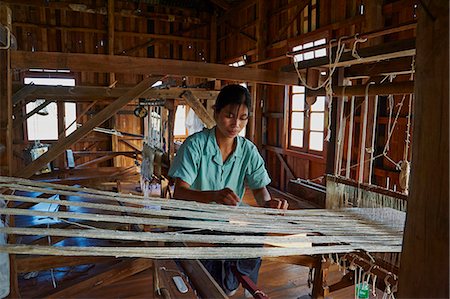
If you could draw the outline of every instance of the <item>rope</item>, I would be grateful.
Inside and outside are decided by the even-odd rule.
[[[369,39],[365,38],[358,38],[358,34],[359,33],[355,34],[355,42],[353,43],[352,52],[352,56],[357,59],[361,59],[361,58],[357,52],[357,51],[356,47],[358,43],[363,43],[367,41]]]

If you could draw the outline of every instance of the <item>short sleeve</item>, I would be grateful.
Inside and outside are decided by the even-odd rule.
[[[264,161],[256,147],[252,143],[251,145],[250,156],[245,179],[247,186],[252,190],[261,188],[266,186],[270,184],[271,180],[265,167]]]
[[[169,171],[168,175],[173,178],[179,178],[184,181],[190,185],[192,185],[195,180],[198,173],[201,155],[199,147],[197,143],[194,138],[188,138],[181,146],[177,152],[174,159]]]

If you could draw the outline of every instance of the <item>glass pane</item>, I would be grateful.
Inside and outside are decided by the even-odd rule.
[[[65,103],[65,120],[64,118],[66,131],[66,136],[70,135],[72,132],[76,130],[77,125],[75,121],[76,119],[76,104],[74,103]]]
[[[312,51],[304,53],[304,60],[306,60],[313,59],[314,57],[314,53],[315,52]]]
[[[186,128],[185,124],[186,116],[186,107],[183,105],[178,105],[176,109],[175,119],[174,130],[174,135],[186,135]]]
[[[57,140],[58,138],[57,106],[55,102],[52,102],[44,108],[37,113],[27,119],[28,140]],[[45,101],[43,100],[36,100],[35,102],[31,102],[26,105],[26,112],[29,113]]]
[[[293,112],[291,116],[291,128],[296,129],[303,129],[304,127],[304,113],[302,112]]]
[[[324,113],[311,113],[310,118],[310,129],[316,131],[323,131],[324,129]]]
[[[312,150],[322,151],[323,149],[323,133],[321,132],[310,132],[309,148]]]
[[[314,46],[323,45],[326,43],[326,39],[324,38],[319,40],[318,40],[314,42]]]
[[[303,48],[303,46],[301,45],[299,45],[294,47],[293,46],[292,51],[296,51],[304,49]]]
[[[293,86],[293,93],[304,93],[305,91],[305,87],[303,86]]]
[[[324,48],[322,49],[316,50],[315,52],[315,56],[316,58],[326,56],[326,49]]]
[[[291,140],[290,145],[293,146],[299,147],[303,147],[303,131],[301,130],[292,130],[291,133]]]
[[[307,43],[303,45],[304,49],[308,48],[313,47],[313,42],[308,42],[310,43]]]
[[[316,98],[316,102],[311,106],[311,111],[318,111],[322,112],[325,111],[325,97],[323,96],[319,96]]]
[[[299,61],[303,61],[303,54],[299,54],[294,56],[294,61],[299,62]]]
[[[304,94],[294,94],[292,97],[292,110],[295,111],[303,111],[304,109],[304,102],[305,97]]]

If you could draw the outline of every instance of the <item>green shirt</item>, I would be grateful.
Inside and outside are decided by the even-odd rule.
[[[245,138],[240,136],[236,137],[237,141],[236,148],[224,163],[215,136],[215,128],[210,129],[205,129],[188,137],[179,149],[169,170],[169,176],[175,178],[179,178],[189,184],[192,189],[201,191],[218,190],[229,188],[235,192],[242,200],[245,190],[245,184],[251,189],[258,189],[267,186],[271,181],[265,167],[264,162],[256,147],[252,142]]]

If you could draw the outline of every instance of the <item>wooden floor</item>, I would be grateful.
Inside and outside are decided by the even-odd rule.
[[[258,286],[271,298],[310,298],[311,289],[308,285],[308,278],[309,268],[300,266],[271,261],[267,260],[263,260],[259,277]],[[44,296],[53,290],[53,280],[59,288],[67,284],[72,284],[74,280],[81,281],[85,280],[90,276],[116,264],[117,260],[112,259],[104,263],[54,269],[52,274],[50,271],[44,271],[37,273],[28,273],[28,276],[38,275],[27,279],[23,275],[20,277],[19,284],[22,298],[39,298]],[[154,298],[153,289],[153,267],[127,278],[118,281],[114,281],[114,277],[105,277],[104,279],[94,282],[89,286],[88,291],[77,292],[71,297],[76,298]],[[286,198],[289,202],[291,208],[302,209],[315,208],[311,204],[298,200],[294,200],[291,198]],[[346,298],[353,297],[353,292],[351,287],[346,290],[337,292],[331,297],[336,298]],[[251,192],[246,192],[244,200],[248,205],[256,205]],[[241,286],[232,298],[245,298],[244,291]],[[86,242],[74,239],[66,240],[63,242],[73,243]],[[122,186],[124,192],[129,187],[131,192],[134,187],[126,186]],[[274,194],[275,197],[283,198],[283,194]],[[154,194],[159,194],[159,190],[155,189]]]

